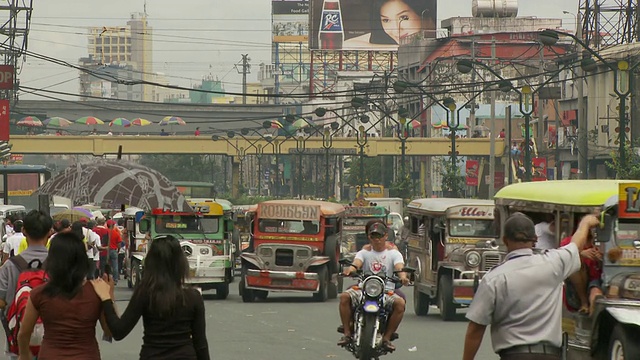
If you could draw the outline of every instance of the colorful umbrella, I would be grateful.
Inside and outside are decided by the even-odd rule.
[[[17,123],[18,126],[36,127],[40,127],[44,125],[43,124],[41,120],[36,117],[32,116],[28,116],[23,118],[19,121]]]
[[[298,119],[291,125],[295,128],[298,129],[303,128],[309,126],[309,123],[304,119]]]
[[[66,127],[72,124],[73,122],[64,118],[60,117],[52,117],[43,121],[43,124],[47,126],[48,127]]]
[[[137,118],[132,121],[131,120],[131,125],[134,126],[147,126],[152,124],[152,122],[148,120],[140,118]]]
[[[440,129],[446,127],[448,127],[449,126],[445,123],[447,122],[442,121],[441,122],[432,124],[432,128],[433,127],[437,129]]]
[[[271,127],[273,128],[277,128],[282,129],[283,127],[283,126],[279,121],[275,120],[271,121]]]
[[[186,122],[182,119],[180,117],[176,117],[168,116],[162,119],[159,123],[159,125],[163,126],[170,125],[186,125]]]
[[[103,125],[104,123],[103,121],[95,117],[89,116],[85,116],[87,117],[83,117],[76,120],[75,123],[87,125]]]
[[[421,125],[420,121],[414,119],[406,123],[406,125],[405,125],[407,129],[411,128],[414,129],[419,128]]]
[[[114,126],[112,125],[127,127],[131,126],[131,122],[125,118],[115,118],[117,119],[113,119],[109,124],[109,126]]]

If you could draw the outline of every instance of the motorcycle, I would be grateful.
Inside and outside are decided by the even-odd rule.
[[[387,322],[390,314],[385,308],[383,303],[385,294],[389,291],[395,291],[395,286],[387,289],[387,283],[401,284],[400,278],[396,276],[397,272],[394,272],[394,276],[388,278],[384,272],[375,274],[371,273],[364,273],[360,269],[355,275],[350,276],[357,279],[363,294],[354,307],[352,323],[352,341],[343,346],[355,356],[358,360],[377,360],[382,356],[394,351],[389,350],[382,346],[382,337],[386,330]],[[410,279],[412,280],[415,269],[409,268],[405,268],[400,272],[406,272],[410,274]],[[341,264],[350,266],[352,264],[347,260],[341,260]],[[399,338],[398,334],[394,333],[391,337],[391,341],[395,340]],[[338,328],[338,333],[344,333],[344,329],[341,324]]]

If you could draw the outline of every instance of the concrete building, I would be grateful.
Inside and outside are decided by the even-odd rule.
[[[146,14],[132,14],[130,19],[125,26],[107,27],[92,27],[89,31],[88,47],[89,61],[93,61],[93,66],[118,66],[132,73],[125,78],[133,78],[151,82],[154,76],[152,64],[153,60],[152,28],[148,25]],[[153,85],[142,85],[142,92],[141,101],[154,101]],[[91,88],[92,84],[81,83],[81,88]],[[90,65],[85,60],[84,65]]]

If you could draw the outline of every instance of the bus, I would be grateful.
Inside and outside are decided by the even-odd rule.
[[[173,183],[177,189],[179,191],[183,194],[186,199],[197,198],[216,198],[215,184],[207,182],[187,181],[175,181]]]
[[[39,204],[38,197],[31,195],[45,182],[51,178],[51,170],[47,167],[43,165],[5,165],[0,167],[0,200],[2,205],[23,205],[28,210],[35,209],[39,209]]]

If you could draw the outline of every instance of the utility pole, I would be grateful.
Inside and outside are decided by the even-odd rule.
[[[538,89],[538,123],[537,134],[535,143],[537,148],[537,153],[540,157],[540,149],[544,143],[545,124],[544,117],[544,103],[541,94],[541,89]],[[540,48],[539,83],[542,84],[546,81],[544,76],[545,70],[544,45],[541,45]]]
[[[584,180],[588,178],[588,126],[588,121],[584,107],[584,75],[581,66],[576,66],[577,98],[578,96],[577,103],[578,141],[578,158],[579,178]],[[582,40],[581,12],[578,12],[577,17],[577,38]],[[582,58],[582,47],[579,42],[576,42],[576,50],[579,58]]]
[[[491,104],[491,114],[490,137],[490,180],[488,183],[489,190],[488,188],[489,199],[493,199],[495,191],[495,146],[496,132],[495,121],[496,111],[495,90],[490,90]],[[496,42],[495,37],[492,37],[491,55],[492,65],[495,61],[496,57]],[[492,80],[494,80],[495,76],[491,74]]]
[[[247,74],[250,74],[250,69],[251,65],[249,63],[250,59],[247,54],[243,54],[242,57],[242,70],[239,70],[237,64],[236,67],[238,73],[243,75],[242,86],[243,100],[243,104],[246,104],[247,98]]]

